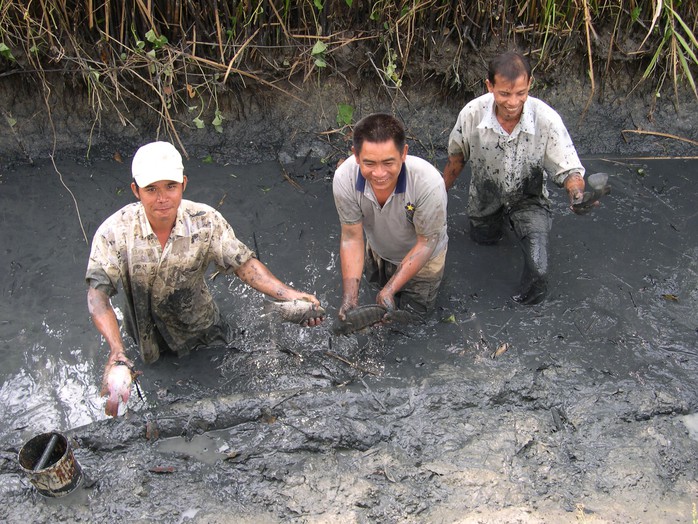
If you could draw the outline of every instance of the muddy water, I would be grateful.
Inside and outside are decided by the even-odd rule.
[[[141,369],[140,395],[134,390],[126,418],[106,420],[98,387],[107,350],[87,316],[83,278],[92,233],[105,217],[133,199],[128,186],[128,165],[115,162],[47,164],[0,174],[2,232],[0,326],[0,450],[0,494],[0,520],[14,522],[55,520],[173,522],[400,522],[576,522],[584,518],[602,522],[688,522],[698,495],[698,378],[698,212],[695,207],[695,161],[585,158],[588,172],[607,171],[613,191],[594,212],[581,218],[570,214],[559,190],[552,189],[555,215],[551,240],[551,293],[541,306],[521,307],[512,302],[523,262],[512,235],[496,246],[476,246],[466,236],[465,179],[449,195],[449,249],[445,279],[435,314],[423,325],[382,329],[348,337],[332,337],[329,328],[339,302],[338,227],[331,194],[331,168],[313,160],[292,165],[216,166],[191,160],[185,167],[190,180],[185,197],[217,207],[278,277],[315,294],[329,307],[328,326],[305,330],[259,318],[261,296],[234,279],[219,276],[211,281],[214,296],[240,332],[235,350],[208,349],[180,359],[166,357]],[[38,497],[16,464],[16,451],[30,437],[45,431],[63,431],[75,438],[75,454],[89,480],[80,490],[59,502]],[[364,302],[374,297],[364,286]]]

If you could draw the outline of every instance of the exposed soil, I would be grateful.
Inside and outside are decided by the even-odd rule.
[[[404,74],[402,88],[389,88],[368,58],[368,48],[359,47],[334,56],[333,68],[302,81],[277,83],[285,92],[235,80],[218,87],[218,104],[224,118],[220,133],[210,125],[197,130],[185,102],[170,108],[179,137],[169,134],[167,125],[136,101],[109,97],[88,92],[79,79],[52,72],[47,75],[48,95],[45,86],[27,74],[11,73],[0,80],[0,97],[3,101],[5,116],[11,116],[17,123],[11,128],[3,118],[6,133],[0,134],[0,157],[5,166],[42,158],[55,151],[79,159],[111,158],[114,154],[129,155],[140,145],[159,137],[178,143],[192,159],[210,157],[220,163],[248,164],[278,159],[284,163],[309,157],[336,160],[348,151],[348,131],[337,123],[337,104],[348,104],[354,108],[354,121],[374,111],[393,112],[404,121],[410,135],[412,153],[432,159],[445,157],[448,134],[462,105],[485,90],[486,62],[498,49],[493,44],[455,59],[456,49],[447,43],[434,49],[426,62],[414,59],[415,66]],[[561,114],[581,155],[621,154],[627,156],[695,156],[698,149],[698,122],[697,101],[684,85],[677,100],[670,89],[655,97],[653,78],[642,83],[639,63],[628,60],[615,60],[604,77],[595,79],[593,89],[587,74],[584,55],[567,64],[543,71],[534,70],[535,81],[532,94],[545,100]],[[213,110],[209,99],[202,118],[210,123]],[[151,93],[140,94],[156,106]]]

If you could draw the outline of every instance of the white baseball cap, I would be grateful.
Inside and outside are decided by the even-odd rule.
[[[183,167],[182,158],[180,154],[174,146],[167,142],[159,141],[147,144],[139,148],[133,158],[132,165],[132,172],[133,178],[139,187],[145,187],[155,182],[164,180],[183,183]]]

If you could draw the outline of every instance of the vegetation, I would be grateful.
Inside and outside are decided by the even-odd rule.
[[[222,93],[255,84],[284,93],[302,103],[301,84],[331,75],[344,77],[338,65],[343,52],[369,67],[385,88],[398,93],[412,70],[421,71],[419,66],[441,49],[453,49],[452,61],[442,80],[446,89],[461,89],[464,57],[493,42],[517,47],[527,53],[541,73],[581,56],[590,80],[590,101],[598,81],[612,74],[613,63],[631,60],[641,61],[643,74],[640,82],[653,86],[657,94],[670,86],[677,99],[684,86],[698,96],[694,75],[698,65],[696,31],[698,2],[682,0],[215,0],[200,2],[185,0],[0,0],[0,75],[30,75],[39,79],[49,108],[50,84],[46,75],[58,73],[80,81],[87,87],[96,122],[105,108],[116,110],[125,125],[128,121],[124,103],[136,101],[157,114],[163,131],[178,142],[180,125],[201,128],[209,125],[220,131],[225,120],[219,104]],[[337,122],[341,126],[351,124],[351,107],[338,106]]]

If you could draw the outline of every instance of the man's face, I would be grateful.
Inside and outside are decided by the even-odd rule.
[[[408,147],[406,143],[401,152],[397,147],[393,139],[388,141],[379,143],[364,141],[361,148],[360,152],[352,149],[362,174],[371,186],[374,192],[389,192],[394,189],[403,164],[406,158]]]
[[[520,118],[524,104],[527,99],[532,79],[525,74],[521,75],[514,81],[509,80],[498,74],[494,78],[494,84],[491,84],[487,79],[486,83],[489,92],[494,95],[496,110],[496,114],[503,120],[517,120]]]
[[[177,211],[182,200],[184,188],[186,187],[187,179],[185,175],[182,183],[166,180],[155,182],[145,187],[141,188],[137,187],[135,183],[132,183],[132,190],[135,196],[141,201],[148,219],[152,225],[173,225],[177,215]]]

